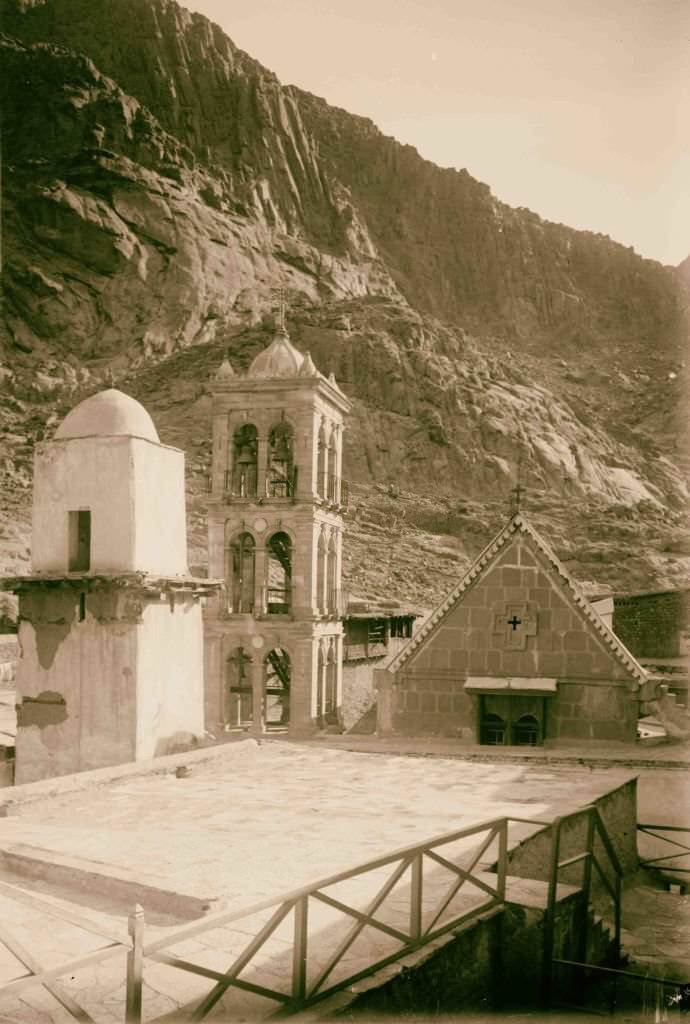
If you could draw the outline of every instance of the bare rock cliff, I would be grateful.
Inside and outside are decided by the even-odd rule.
[[[663,267],[604,237],[544,221],[528,210],[509,208],[466,172],[439,168],[379,132],[375,125],[281,82],[210,23],[169,0],[0,0],[3,161],[3,315],[0,339],[5,495],[5,562],[25,561],[31,449],[68,406],[112,375],[149,405],[167,438],[189,449],[196,475],[203,476],[210,419],[203,381],[225,350],[240,368],[267,339],[278,284],[288,290],[291,334],[356,400],[346,455],[348,473],[361,489],[360,513],[351,526],[353,551],[379,528],[365,510],[380,506],[384,522],[399,505],[398,527],[418,549],[421,537],[451,536],[450,555],[438,555],[436,540],[416,583],[414,558],[381,569],[422,602],[443,588],[449,556],[456,570],[501,519],[519,467],[534,512],[582,577],[620,584],[671,585],[686,569],[682,523],[688,454],[680,412],[687,375],[688,271]],[[202,549],[203,518],[193,499],[192,540]],[[352,568],[354,586],[376,590],[377,581]]]

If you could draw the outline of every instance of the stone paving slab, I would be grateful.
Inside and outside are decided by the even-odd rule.
[[[483,820],[510,814],[548,820],[570,808],[583,806],[631,778],[629,772],[613,769],[594,771],[577,767],[512,764],[481,764],[441,758],[430,760],[270,743],[252,748],[239,762],[218,759],[196,766],[189,778],[178,779],[172,774],[126,778],[115,783],[17,806],[15,816],[0,820],[0,850],[11,850],[20,844],[69,858],[102,875],[127,873],[132,879],[222,905],[247,905],[269,895],[277,895],[418,841]]]

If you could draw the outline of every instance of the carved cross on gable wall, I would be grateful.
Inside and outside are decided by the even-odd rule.
[[[527,645],[527,638],[537,634],[537,614],[536,609],[532,604],[507,603],[502,611],[494,614],[494,634],[502,634],[504,641],[504,646],[509,649],[524,650]]]

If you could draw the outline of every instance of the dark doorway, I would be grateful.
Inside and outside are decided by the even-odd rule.
[[[487,713],[482,716],[480,743],[486,745],[505,745],[507,741],[507,735],[506,722],[498,714],[492,713]]]
[[[542,745],[544,740],[546,716],[546,699],[542,696],[532,696],[525,694],[515,693],[513,694],[486,694],[481,696],[480,707],[480,743],[488,745]]]
[[[91,512],[87,510],[80,510],[76,511],[69,511],[68,516],[69,545],[68,560],[68,571],[88,571],[90,567],[91,529]]]

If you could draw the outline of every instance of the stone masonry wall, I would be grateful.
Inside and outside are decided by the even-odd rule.
[[[616,634],[635,656],[643,658],[677,658],[681,653],[681,635],[690,622],[690,592],[670,592],[665,593],[637,595],[614,599],[613,627]]]
[[[394,732],[476,737],[478,701],[463,689],[468,676],[493,677],[555,678],[558,682],[557,694],[547,699],[547,740],[634,740],[637,715],[634,680],[575,602],[566,582],[562,580],[528,535],[516,534],[493,563],[465,592],[401,668],[392,683],[390,724]],[[508,624],[512,615],[523,621],[521,636]]]

